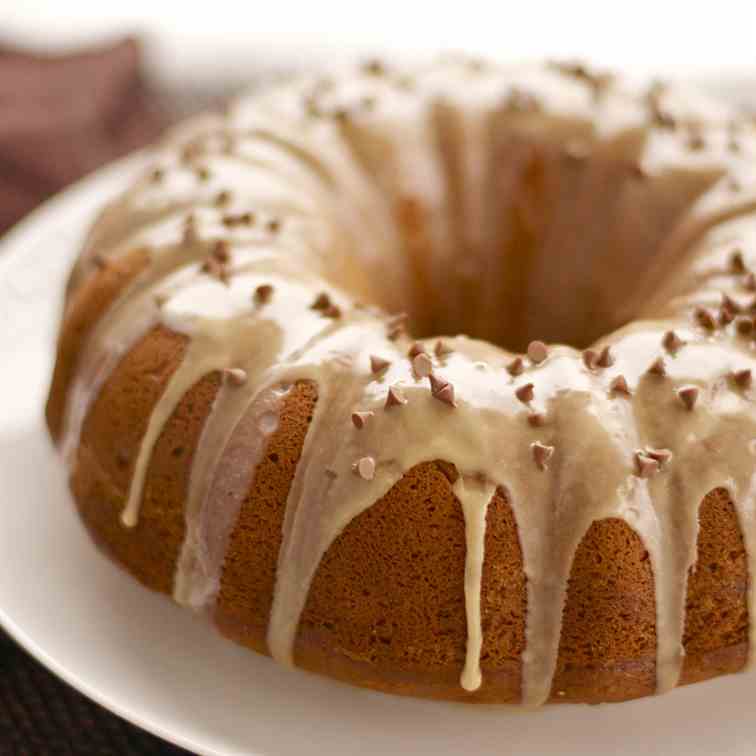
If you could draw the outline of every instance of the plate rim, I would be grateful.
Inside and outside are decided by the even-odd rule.
[[[24,248],[33,245],[36,237],[44,234],[50,222],[68,207],[81,201],[81,197],[95,190],[97,185],[118,181],[123,174],[124,188],[127,184],[126,175],[144,165],[150,152],[149,148],[135,152],[104,165],[44,201],[0,236],[0,278],[7,272],[23,254]],[[169,743],[193,752],[201,751],[212,756],[224,756],[223,752],[167,728],[161,724],[158,717],[151,718],[138,714],[126,704],[120,702],[79,676],[75,671],[53,657],[10,616],[4,607],[0,604],[0,625],[11,638],[34,659],[59,679],[90,700],[129,723]],[[44,430],[41,416],[38,412],[35,423],[45,439],[44,443],[50,448],[50,441]],[[258,751],[250,751],[250,756],[255,756]]]
[[[44,667],[75,690],[125,721],[167,742],[195,753],[199,752],[211,756],[226,756],[237,753],[236,749],[221,748],[206,741],[213,735],[185,736],[180,731],[165,724],[159,712],[141,711],[128,699],[119,698],[113,690],[99,688],[96,683],[83,678],[70,666],[53,656],[36,640],[0,605],[0,624],[12,639]],[[49,229],[67,208],[73,208],[85,198],[96,192],[99,185],[116,187],[119,182],[125,189],[128,185],[128,176],[134,175],[139,167],[144,167],[152,151],[148,148],[115,160],[95,170],[46,200],[0,236],[0,280],[23,257],[24,251],[49,234]],[[44,431],[41,411],[36,411],[28,427],[37,429],[45,438],[43,442],[49,450],[52,444]],[[77,232],[84,232],[104,203],[100,202],[93,209],[91,217],[82,225],[75,225],[69,221],[66,227]],[[252,745],[245,747],[244,753],[254,756],[260,756],[260,749]]]

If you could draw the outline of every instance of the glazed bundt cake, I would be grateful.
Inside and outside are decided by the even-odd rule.
[[[749,120],[696,94],[656,83],[647,87],[570,63],[506,68],[478,59],[450,58],[412,69],[371,61],[356,70],[296,78],[183,127],[159,149],[152,169],[98,219],[70,278],[47,413],[51,434],[63,451],[80,515],[99,546],[144,584],[212,617],[228,637],[282,662],[383,691],[429,697],[489,702],[619,701],[744,668],[752,652],[756,427],[752,381],[756,306],[756,133]]]

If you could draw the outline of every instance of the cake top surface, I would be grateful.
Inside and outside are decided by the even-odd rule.
[[[595,520],[619,517],[640,534],[653,562],[656,583],[659,691],[675,686],[681,670],[686,575],[695,558],[698,504],[710,490],[724,485],[737,503],[749,552],[756,555],[752,532],[754,439],[752,308],[755,180],[750,177],[755,130],[743,117],[707,99],[656,84],[641,86],[573,64],[505,68],[479,60],[451,59],[417,70],[396,70],[375,60],[352,72],[307,76],[235,104],[225,116],[207,116],[183,127],[159,150],[155,169],[103,214],[92,235],[76,276],[140,247],[150,264],[97,325],[69,399],[66,447],[74,450],[90,401],[126,350],[157,324],[189,337],[186,353],[150,418],[123,515],[124,525],[136,524],[151,450],[181,397],[205,375],[219,370],[225,377],[193,462],[192,487],[186,506],[187,535],[176,577],[176,599],[197,607],[214,600],[227,538],[207,539],[218,461],[242,417],[258,417],[262,441],[271,434],[284,392],[300,380],[317,384],[318,401],[289,497],[268,641],[273,656],[289,662],[308,588],[323,555],[347,524],[384,495],[414,464],[437,459],[452,463],[460,473],[454,486],[467,526],[468,650],[461,683],[471,691],[480,685],[480,592],[486,507],[496,491],[505,492],[516,516],[528,585],[527,648],[523,658],[524,702],[538,704],[550,694],[569,570],[580,539]],[[671,228],[650,263],[637,297],[619,303],[643,316],[598,338],[586,351],[533,339],[523,355],[466,335],[414,339],[409,330],[451,315],[466,325],[485,322],[490,257],[503,232],[491,214],[491,165],[505,133],[512,158],[539,148],[564,176],[577,169],[593,189],[621,184],[625,206],[659,208],[659,226]],[[598,292],[610,292],[600,316],[615,326],[623,321],[613,295],[629,285],[602,257],[555,256],[564,240],[556,239],[543,280],[581,281],[593,267]],[[246,491],[264,443],[250,450],[250,470],[232,485]],[[543,284],[546,310],[573,296]],[[480,280],[480,301],[461,295],[475,277]],[[582,209],[588,222],[606,223],[588,202]]]

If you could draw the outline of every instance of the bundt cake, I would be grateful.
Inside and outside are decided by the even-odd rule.
[[[752,373],[756,365],[756,129],[746,117],[684,88],[637,83],[571,63],[505,67],[483,60],[449,56],[430,65],[396,66],[372,60],[354,70],[300,76],[182,127],[157,149],[153,168],[99,217],[70,276],[47,413],[50,432],[62,451],[81,518],[100,547],[145,585],[207,614],[226,636],[280,661],[366,687],[401,694],[479,702],[620,701],[742,669],[752,653],[756,543],[756,416]]]

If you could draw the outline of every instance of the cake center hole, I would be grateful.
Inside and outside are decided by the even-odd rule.
[[[489,165],[485,192],[475,192],[478,205],[465,196],[463,185],[451,192],[451,234],[453,251],[418,247],[418,239],[433,239],[421,201],[414,199],[400,209],[399,222],[407,239],[416,282],[412,330],[418,336],[462,333],[521,353],[532,339],[584,348],[634,317],[640,306],[639,287],[662,245],[689,206],[710,186],[715,177],[705,176],[674,180],[668,175],[650,176],[639,170],[637,159],[641,144],[593,145],[589,157],[572,155],[558,133],[540,142],[515,137],[505,138]]]

